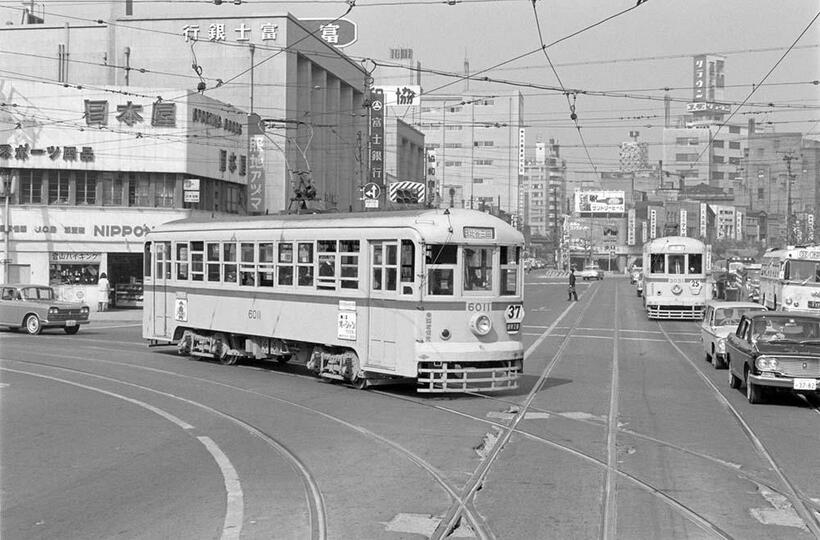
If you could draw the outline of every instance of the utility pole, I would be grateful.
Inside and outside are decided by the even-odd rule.
[[[783,160],[786,162],[787,170],[787,195],[786,226],[787,230],[786,233],[786,241],[787,245],[792,245],[793,236],[792,225],[792,211],[791,188],[793,177],[791,170],[791,161],[797,157],[792,152],[788,152],[783,156]]]

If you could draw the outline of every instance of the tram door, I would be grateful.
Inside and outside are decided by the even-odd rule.
[[[171,249],[170,242],[155,242],[154,286],[152,297],[152,304],[151,308],[153,312],[154,336],[168,336],[169,328],[169,310],[173,305],[173,299],[168,300],[169,292],[166,285],[171,276]],[[145,263],[149,269],[151,265],[150,257],[147,257]],[[147,249],[146,256],[150,253]]]
[[[368,365],[376,366],[388,369],[395,369],[397,358],[398,315],[397,311],[399,258],[398,241],[370,241],[370,266],[371,270],[369,295],[370,299],[368,319],[369,323]]]

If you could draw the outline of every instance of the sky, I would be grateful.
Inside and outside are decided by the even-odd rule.
[[[671,111],[673,118],[685,111],[685,102],[692,97],[692,56],[705,53],[726,55],[726,99],[737,112],[731,122],[746,124],[750,117],[779,132],[801,132],[820,140],[820,86],[811,83],[820,79],[820,18],[809,25],[820,11],[819,0],[718,0],[646,0],[638,6],[634,0],[489,0],[433,1],[356,0],[346,17],[358,25],[358,41],[343,50],[357,61],[370,57],[378,66],[373,74],[377,85],[414,84],[416,76],[407,70],[388,69],[390,48],[411,48],[422,68],[454,74],[446,78],[422,72],[422,88],[425,93],[465,93],[465,82],[460,79],[466,58],[472,72],[506,83],[470,81],[468,91],[522,92],[528,141],[557,139],[569,169],[588,169],[617,170],[619,142],[629,140],[629,131],[640,131],[640,140],[649,143],[651,161],[660,160],[665,87],[674,100]],[[135,11],[145,8],[171,16],[233,16],[290,13],[298,18],[336,18],[348,11],[349,3],[337,1],[282,2],[277,0],[244,0],[237,6],[227,0],[219,7],[206,0],[135,0]],[[100,0],[45,0],[50,23],[59,23],[59,13],[105,19]],[[20,17],[11,8],[19,9],[21,2],[0,0],[0,23]],[[561,87],[573,96],[583,141],[570,117],[569,103]],[[583,92],[607,92],[608,96],[593,96]],[[563,40],[541,51],[541,45]],[[759,86],[785,52],[785,57]],[[787,51],[806,28],[795,47]]]

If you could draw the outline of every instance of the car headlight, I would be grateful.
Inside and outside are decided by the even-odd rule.
[[[89,312],[89,307],[85,306],[83,306],[80,311],[81,311],[81,314],[87,315]]]
[[[721,338],[717,340],[716,344],[716,348],[718,353],[725,353],[726,349],[726,340],[725,338]]]
[[[481,313],[477,313],[471,318],[469,326],[473,333],[480,336],[485,336],[492,330],[492,322],[488,315]]]
[[[50,315],[54,315],[58,313],[59,313],[59,309],[56,307],[50,307],[48,311],[49,316]]]
[[[772,357],[761,356],[756,359],[755,364],[756,368],[761,371],[777,371],[779,368],[779,364],[776,358]]]

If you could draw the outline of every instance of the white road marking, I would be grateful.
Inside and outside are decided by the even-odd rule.
[[[221,539],[226,540],[239,540],[242,527],[244,500],[243,494],[236,471],[230,461],[221,449],[209,437],[196,437],[205,447],[219,466],[227,492],[227,506]],[[134,404],[158,415],[187,431],[194,430],[193,426],[172,414],[149,404],[123,395],[75,382],[46,375],[15,369],[0,367],[0,371],[6,371],[55,381],[102,394]]]

